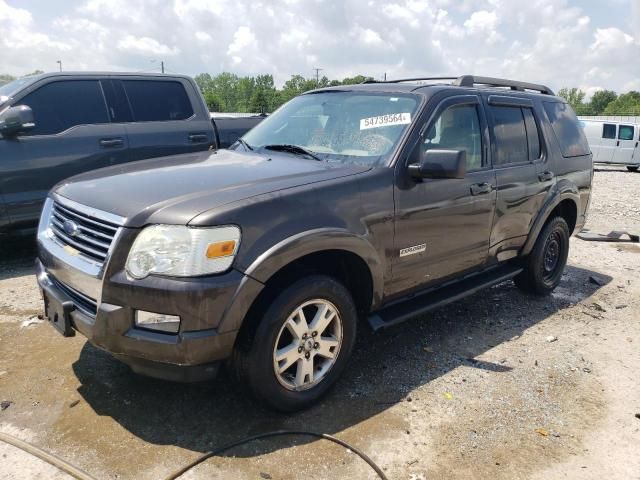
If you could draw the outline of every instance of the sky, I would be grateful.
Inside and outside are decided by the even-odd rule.
[[[241,75],[272,74],[279,86],[294,74],[313,77],[317,66],[330,79],[363,74],[379,79],[421,76],[470,74],[503,77],[546,84],[556,90],[562,87],[581,87],[589,96],[597,89],[640,90],[640,0],[264,0],[0,0],[0,73],[22,75],[36,70],[57,71],[59,59],[66,70],[159,71],[162,60],[168,72],[189,74],[231,72]]]

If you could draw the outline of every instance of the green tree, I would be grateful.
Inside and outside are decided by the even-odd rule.
[[[599,90],[593,94],[590,104],[591,110],[594,115],[599,115],[603,114],[607,106],[618,98],[617,94],[613,91],[609,90]]]
[[[586,115],[590,114],[590,106],[584,103],[585,92],[575,87],[571,88],[566,88],[566,87],[559,90],[558,95],[566,100],[571,106],[578,115]]]
[[[250,101],[248,111],[255,113],[265,113],[270,109],[269,100],[267,97],[266,91],[261,89],[256,89],[253,93],[252,97]]]
[[[205,101],[210,112],[220,112],[224,110],[222,106],[223,102],[215,91],[209,90],[203,94]]]
[[[250,106],[251,102],[255,89],[255,79],[252,77],[243,77],[238,79],[236,90],[237,91],[236,98],[236,103],[235,107],[236,111],[243,112],[250,112]]]
[[[627,93],[620,95],[617,99],[610,103],[609,103],[604,112],[607,115],[628,115],[633,116],[640,115],[640,92],[635,91],[631,91]]]
[[[15,78],[15,77],[11,75],[7,74],[0,74],[0,86],[4,85],[16,79]]]
[[[355,75],[357,76],[344,78],[341,83],[341,84],[346,85],[358,84],[373,80],[373,77],[360,75]]]

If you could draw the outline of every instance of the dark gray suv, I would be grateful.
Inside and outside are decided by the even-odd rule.
[[[374,329],[390,326],[510,278],[525,291],[546,295],[559,284],[567,258],[570,235],[584,224],[592,182],[591,153],[573,110],[545,86],[483,77],[461,76],[450,83],[439,78],[323,88],[295,98],[240,139],[230,150],[191,154],[133,164],[78,176],[59,185],[49,195],[39,224],[37,273],[49,321],[66,336],[78,331],[141,373],[176,380],[195,380],[213,376],[223,360],[252,392],[276,409],[290,411],[306,407],[323,395],[347,367],[359,319],[366,319]]]

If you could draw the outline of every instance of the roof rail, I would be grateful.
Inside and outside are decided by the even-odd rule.
[[[364,83],[396,83],[422,81],[429,81],[452,80],[452,84],[457,86],[470,87],[481,85],[496,87],[507,87],[513,90],[522,91],[529,90],[538,92],[549,95],[554,95],[554,92],[548,87],[544,85],[505,79],[468,75],[464,75],[457,77],[450,76],[430,77],[419,77],[390,80],[384,82],[372,81]]]
[[[499,87],[508,87],[514,90],[521,91],[530,90],[549,95],[554,95],[554,92],[548,87],[544,85],[505,79],[468,75],[464,75],[457,78],[453,83],[455,85],[467,87],[472,87],[476,85],[483,85]]]

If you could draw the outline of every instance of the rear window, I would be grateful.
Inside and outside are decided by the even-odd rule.
[[[634,128],[633,126],[625,125],[620,125],[619,129],[618,138],[620,140],[633,140],[634,134]]]
[[[555,135],[557,139],[563,156],[568,157],[587,155],[590,153],[589,145],[583,131],[575,114],[568,104],[561,102],[543,102],[544,107]]]
[[[128,80],[124,80],[123,83],[133,114],[135,122],[185,120],[193,115],[193,110],[187,94],[182,84],[178,82],[172,81]]]
[[[529,161],[529,148],[523,114],[520,107],[490,106],[494,122],[494,132],[496,143],[496,157],[494,160],[494,165],[501,165],[525,162]]]

